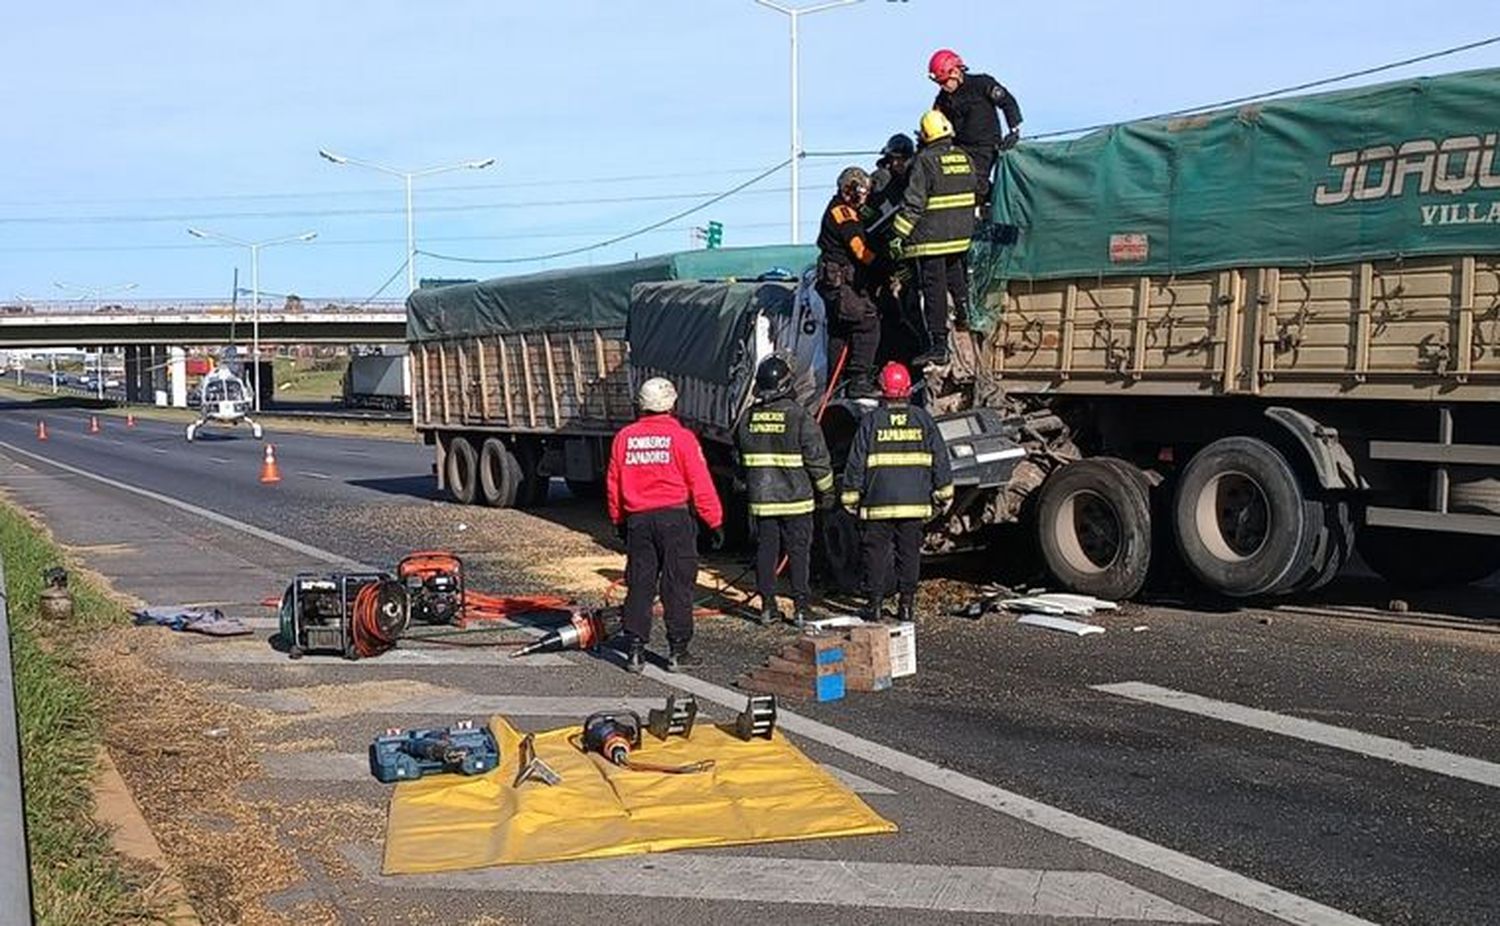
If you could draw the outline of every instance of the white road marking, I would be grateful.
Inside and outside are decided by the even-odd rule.
[[[325,480],[331,479],[332,477],[326,474],[311,472],[298,472],[297,475],[303,476],[316,479]]]
[[[217,524],[237,530],[280,547],[317,560],[355,571],[378,571],[373,567],[269,531],[205,508],[162,494],[87,471],[20,448],[7,442],[0,441],[0,448],[66,472],[188,512]]]
[[[222,464],[226,464],[232,462],[228,459],[214,456],[207,458],[211,461]]]
[[[169,451],[163,448],[151,448],[153,453],[162,454],[167,454]]]
[[[984,807],[1063,836],[1120,859],[1297,926],[1375,926],[1368,921],[1132,835],[792,712],[781,708],[777,721],[784,729]],[[164,503],[285,548],[343,567],[369,571],[371,567],[234,519],[217,512],[60,463],[2,441],[0,448],[106,485]],[[664,685],[692,693],[701,699],[740,710],[745,702],[745,694],[700,679],[646,665],[644,675]]]
[[[1340,749],[1438,774],[1500,788],[1500,764],[1318,722],[1285,715],[1139,682],[1090,686],[1097,690],[1142,702]]]
[[[1107,875],[1091,872],[845,861],[681,852],[655,853],[626,858],[507,866],[440,874],[383,876],[374,848],[346,845],[341,852],[371,883],[396,891],[443,890],[673,898],[709,902],[779,903],[1043,917],[1204,924],[1212,920]]]
[[[1073,840],[1133,864],[1298,926],[1376,926],[1368,921],[1094,821],[1026,797],[782,708],[778,712],[779,727],[987,808]],[[689,692],[705,700],[742,710],[746,695],[700,679],[646,665],[644,675],[663,684]]]
[[[330,751],[304,751],[300,752],[268,752],[260,754],[257,758],[269,778],[280,780],[356,782],[374,780],[371,773],[367,753],[345,753]],[[823,768],[856,793],[890,795],[896,792],[846,770],[825,764]]]

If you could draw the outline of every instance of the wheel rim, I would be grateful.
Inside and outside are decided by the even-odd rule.
[[[1229,471],[1214,476],[1201,490],[1195,506],[1195,523],[1199,537],[1212,555],[1223,561],[1237,562],[1251,559],[1267,545],[1271,531],[1270,506],[1263,488],[1250,476],[1238,471]]]
[[[1097,574],[1108,570],[1121,556],[1123,545],[1123,530],[1119,512],[1102,496],[1092,491],[1082,490],[1068,496],[1060,506],[1053,523],[1054,541],[1065,562],[1073,569],[1081,573]]]

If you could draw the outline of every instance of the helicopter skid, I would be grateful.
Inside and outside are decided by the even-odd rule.
[[[201,429],[206,425],[210,423],[228,427],[232,427],[244,422],[250,426],[253,438],[257,440],[263,439],[263,427],[248,416],[242,416],[230,419],[226,419],[209,416],[204,416],[187,425],[186,432],[186,441],[193,442]]]

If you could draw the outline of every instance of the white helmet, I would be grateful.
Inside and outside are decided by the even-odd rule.
[[[641,385],[638,395],[638,403],[643,411],[655,413],[668,412],[672,410],[677,399],[677,392],[671,381],[660,377],[654,377],[647,380]]]

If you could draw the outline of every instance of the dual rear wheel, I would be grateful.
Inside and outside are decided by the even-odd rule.
[[[533,507],[545,503],[550,480],[542,468],[542,451],[540,446],[530,442],[521,442],[511,445],[497,437],[486,437],[479,441],[461,435],[448,440],[445,457],[445,481],[454,500],[462,504],[481,503],[490,507]]]

